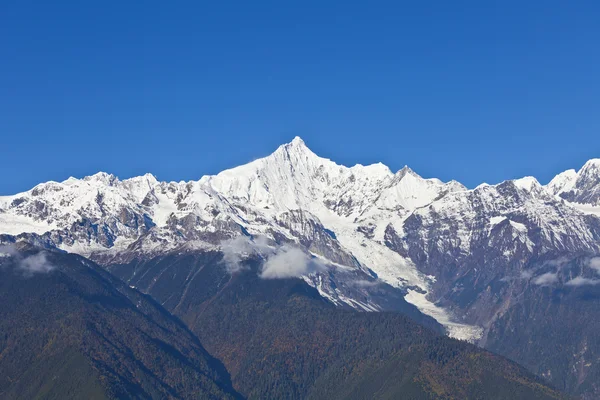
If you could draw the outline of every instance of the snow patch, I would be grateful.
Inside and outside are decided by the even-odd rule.
[[[447,311],[431,302],[426,298],[426,294],[410,289],[408,289],[408,293],[405,297],[406,301],[414,305],[423,313],[433,318],[447,329],[448,335],[453,338],[474,343],[483,336],[483,328],[477,326],[464,324],[454,321],[448,313]]]

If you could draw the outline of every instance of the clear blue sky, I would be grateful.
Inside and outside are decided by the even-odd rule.
[[[600,2],[596,1],[285,1],[48,1],[5,0],[0,3],[0,195],[25,190],[42,181],[84,176],[102,170],[124,178],[152,171],[161,180],[190,180],[266,155],[299,134],[316,153],[344,164],[384,162],[395,171],[406,164],[425,177],[456,179],[471,187],[531,174],[546,182],[553,174],[568,168],[578,168],[589,158],[600,157]]]

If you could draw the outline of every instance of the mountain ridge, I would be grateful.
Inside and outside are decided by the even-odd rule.
[[[413,314],[414,308],[437,321],[450,336],[485,346],[488,342],[529,366],[535,358],[534,346],[523,352],[514,352],[508,336],[497,336],[509,328],[524,336],[529,328],[526,318],[504,319],[520,306],[532,313],[541,313],[534,300],[540,286],[557,291],[586,291],[586,286],[596,282],[594,269],[578,267],[565,272],[561,259],[592,259],[600,254],[600,162],[592,158],[580,170],[563,172],[545,186],[532,176],[468,189],[456,181],[444,182],[434,178],[424,179],[406,166],[395,173],[382,164],[343,166],[314,154],[300,138],[280,146],[271,155],[199,180],[186,182],[159,182],[151,174],[123,180],[102,172],[80,180],[71,178],[61,183],[49,182],[17,195],[0,197],[0,242],[30,242],[39,246],[83,255],[108,268],[130,268],[132,262],[143,266],[163,256],[225,254],[225,270],[234,275],[246,257],[259,257],[263,263],[258,273],[262,279],[301,278],[335,306],[363,311],[389,311]],[[573,382],[568,369],[557,369],[556,364],[547,362],[552,382],[566,391],[600,391],[588,382],[597,374],[594,363]],[[171,275],[178,272],[161,263],[153,266],[155,285],[172,288]],[[585,360],[600,356],[600,348],[591,346]],[[580,361],[565,354],[565,359],[575,369]],[[138,278],[110,269],[132,283]],[[579,301],[564,296],[570,308]],[[586,307],[587,318],[595,318],[592,308]],[[190,279],[199,273],[185,268]],[[191,287],[187,281],[180,285],[183,291]],[[548,332],[534,332],[541,337]]]
[[[418,260],[391,243],[410,232],[410,221],[417,215],[426,216],[425,211],[450,205],[458,210],[474,199],[486,208],[489,220],[501,217],[494,214],[495,205],[505,194],[530,199],[518,204],[528,209],[525,216],[539,222],[543,230],[557,222],[559,213],[572,215],[575,228],[566,226],[564,231],[579,231],[581,248],[598,249],[585,219],[589,212],[578,205],[573,206],[563,194],[554,194],[556,183],[543,186],[534,178],[528,177],[470,189],[455,181],[443,182],[435,178],[424,179],[407,166],[394,173],[382,163],[345,167],[313,153],[299,136],[289,143],[281,145],[270,155],[195,181],[181,182],[160,182],[151,174],[120,180],[116,176],[102,172],[80,179],[70,178],[61,183],[46,182],[18,195],[0,197],[0,233],[33,237],[38,242],[99,260],[123,257],[129,254],[153,254],[184,249],[220,248],[228,240],[240,235],[263,236],[276,245],[287,243],[303,248],[312,256],[324,257],[328,263],[353,268],[403,290],[422,311],[444,322],[451,330],[458,321],[421,293],[429,293],[435,279],[419,270]],[[577,199],[588,198],[593,209],[595,194],[594,183],[586,185],[584,179],[594,179],[593,159],[584,166]],[[561,211],[543,213],[534,210],[550,202]],[[332,287],[323,293],[329,297],[347,297]],[[474,328],[464,339],[478,337],[479,328]],[[504,207],[499,212],[505,214],[512,211]],[[519,232],[515,235],[527,236],[529,231]],[[379,308],[374,304],[366,304],[367,308]]]
[[[394,173],[391,168],[381,162],[377,162],[370,164],[364,164],[358,163],[351,166],[346,166],[342,164],[338,164],[330,159],[318,156],[309,148],[300,136],[296,136],[292,141],[281,145],[271,154],[258,158],[250,162],[227,168],[216,174],[210,175],[203,175],[196,180],[170,180],[161,181],[153,173],[149,172],[142,175],[135,175],[127,178],[121,179],[115,174],[105,171],[99,171],[91,175],[86,175],[80,178],[71,176],[61,181],[50,180],[39,184],[27,190],[10,195],[0,195],[0,198],[5,197],[10,197],[29,192],[40,185],[48,184],[65,183],[81,180],[102,180],[106,182],[115,181],[132,183],[143,179],[156,183],[171,184],[169,183],[186,184],[202,181],[204,179],[214,177],[224,172],[234,170],[240,167],[249,165],[262,160],[268,158],[278,151],[290,147],[303,147],[319,159],[331,162],[338,166],[350,169],[354,168],[358,169],[365,168],[380,168],[392,175],[400,174],[404,171],[408,171],[419,176],[413,169],[406,165],[401,168]],[[593,158],[586,161],[582,167],[578,170],[572,168],[556,174],[548,183],[542,186],[548,187],[551,186],[552,181],[564,174],[576,174],[588,166],[600,166],[600,158]],[[512,181],[526,178],[522,178],[506,179],[499,182],[491,184],[486,182],[481,183],[472,188],[464,188],[467,190],[474,190],[477,186],[484,185],[496,186],[508,181]],[[461,184],[457,179],[451,179],[445,183],[455,182]],[[422,179],[429,179],[441,181],[436,177]]]

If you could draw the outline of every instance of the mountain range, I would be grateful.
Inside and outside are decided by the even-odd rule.
[[[543,186],[533,176],[469,189],[457,182],[423,178],[406,166],[395,173],[382,164],[346,167],[314,154],[299,137],[262,159],[191,182],[160,182],[151,174],[123,180],[103,172],[81,179],[42,183],[27,192],[0,197],[0,242],[13,246],[31,245],[54,254],[74,253],[126,284],[123,289],[147,294],[186,325],[210,353],[219,358],[231,374],[232,388],[218,379],[214,387],[234,395],[261,397],[270,392],[269,380],[248,374],[247,370],[283,371],[279,358],[268,366],[256,364],[267,351],[256,337],[266,337],[265,327],[276,326],[282,308],[299,317],[282,324],[279,339],[299,328],[298,324],[346,326],[367,315],[404,315],[411,321],[393,324],[423,326],[436,337],[438,332],[481,346],[514,360],[556,388],[589,399],[600,397],[600,342],[595,334],[600,307],[600,159],[589,160],[579,171],[565,171]],[[280,389],[304,397],[339,387],[307,386],[322,374],[338,374],[339,365],[304,350],[307,368],[321,368],[318,374],[292,371],[282,381],[291,384]],[[388,370],[392,358],[374,358],[367,371]],[[243,320],[247,313],[263,313],[263,327]],[[310,341],[297,335],[298,344],[289,338],[284,346],[299,346]],[[322,337],[329,341],[344,340],[325,330]],[[255,331],[258,336],[246,337],[245,330]],[[341,382],[355,375],[335,376]],[[292,297],[302,311],[289,305]],[[251,385],[257,382],[267,385],[260,389]],[[348,355],[351,365],[359,359]],[[394,353],[399,358],[415,355]],[[229,314],[229,323],[220,319]]]

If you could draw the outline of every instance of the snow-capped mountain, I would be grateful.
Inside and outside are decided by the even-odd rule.
[[[600,213],[600,159],[591,159],[578,172],[573,169],[568,170],[558,175],[547,185],[547,189],[552,193],[574,204],[583,211]]]
[[[121,260],[183,250],[194,251],[221,249],[238,236],[261,238],[272,248],[284,245],[298,247],[325,265],[326,269],[303,274],[305,279],[333,301],[368,310],[385,309],[369,296],[356,300],[357,293],[368,293],[367,285],[358,290],[342,283],[344,273],[351,271],[355,279],[379,280],[403,291],[408,301],[446,326],[452,336],[474,340],[482,335],[487,318],[496,311],[477,316],[447,300],[447,292],[460,293],[459,278],[472,273],[484,262],[499,265],[495,273],[513,273],[531,260],[567,252],[600,252],[600,219],[589,211],[600,205],[600,161],[591,159],[579,172],[568,171],[559,175],[546,187],[530,177],[494,185],[485,185],[469,190],[459,183],[423,178],[406,166],[395,174],[383,164],[347,167],[315,155],[298,136],[290,143],[280,146],[273,154],[236,168],[188,182],[160,182],[150,174],[125,180],[103,173],[79,179],[43,183],[26,192],[0,198],[0,232],[87,256],[106,264]]]

